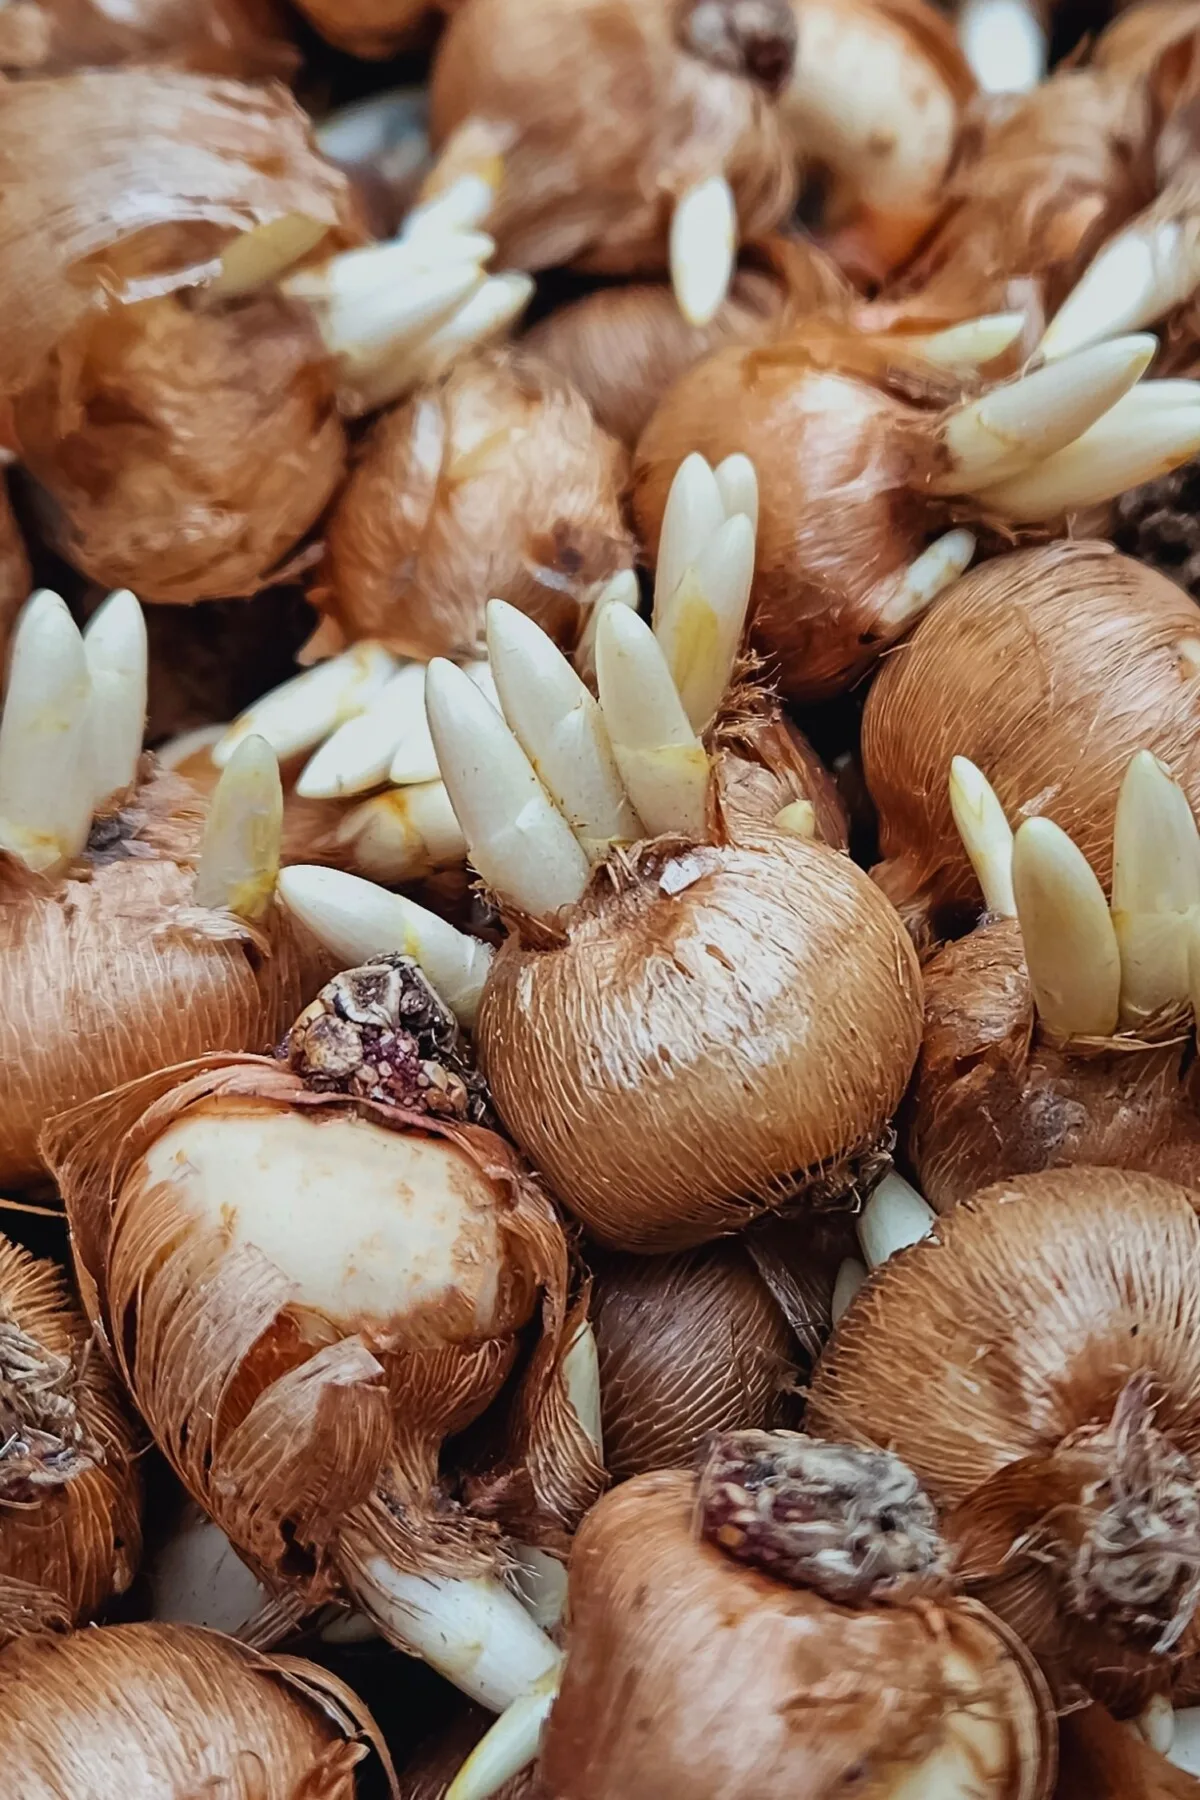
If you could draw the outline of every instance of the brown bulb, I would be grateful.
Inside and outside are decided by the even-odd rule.
[[[207,74],[246,78],[291,77],[299,62],[299,53],[289,40],[280,10],[272,0],[136,0],[116,7],[105,0],[13,0],[0,20],[0,65],[9,74],[55,75],[76,69],[128,64],[164,66]]]

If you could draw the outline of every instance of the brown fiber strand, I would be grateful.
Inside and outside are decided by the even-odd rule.
[[[701,1800],[833,1800],[869,1769],[872,1794],[884,1797],[914,1775],[914,1765],[952,1742],[956,1716],[972,1705],[989,1704],[1001,1720],[1002,1764],[986,1791],[1001,1800],[1045,1800],[1054,1779],[1053,1723],[1046,1694],[1023,1650],[981,1609],[923,1599],[910,1605],[843,1607],[739,1565],[695,1535],[695,1481],[689,1473],[670,1471],[636,1477],[599,1503],[579,1531],[571,1560],[569,1653],[562,1685],[542,1742],[542,1778],[556,1800],[657,1800],[666,1793]],[[951,1763],[967,1791],[969,1755],[950,1750]],[[970,1670],[952,1679],[944,1661],[951,1646]]]
[[[789,210],[795,187],[791,153],[769,94],[745,74],[729,72],[685,47],[679,21],[693,9],[674,0],[545,0],[533,9],[523,0],[466,0],[451,19],[434,63],[431,93],[431,134],[435,147],[449,145],[453,171],[456,128],[483,129],[503,158],[503,184],[487,224],[503,263],[534,270],[565,263],[604,273],[658,272],[666,267],[668,230],[673,202],[694,183],[723,171],[734,192],[742,236],[754,237],[772,229]],[[588,70],[587,83],[562,79],[563,69]]]
[[[80,1633],[64,1640],[41,1637],[12,1646],[0,1657],[0,1760],[11,1792],[25,1800],[200,1800],[355,1800],[358,1767],[372,1752],[380,1761],[391,1795],[398,1790],[381,1733],[357,1696],[327,1671],[298,1658],[265,1656],[214,1632],[163,1624],[133,1624]]]
[[[1144,1175],[1082,1167],[1011,1178],[961,1202],[936,1223],[932,1235],[877,1269],[842,1321],[814,1374],[805,1425],[818,1436],[889,1447],[906,1462],[937,1504],[968,1588],[1020,1632],[1068,1700],[1083,1690],[1124,1712],[1181,1677],[1200,1644],[1200,1623],[1190,1617],[1174,1650],[1155,1652],[1158,1628],[1135,1630],[1104,1608],[1083,1617],[1074,1598],[1074,1558],[1093,1509],[1131,1482],[1152,1515],[1162,1496],[1139,1488],[1140,1477],[1112,1422],[1137,1399],[1144,1441],[1161,1460],[1200,1455],[1200,1193]]]
[[[947,906],[978,903],[978,886],[951,815],[948,784],[951,757],[964,755],[979,767],[993,786],[1014,830],[1025,816],[1046,814],[1073,838],[1106,889],[1111,878],[1112,823],[1119,786],[1134,752],[1148,748],[1164,762],[1197,809],[1200,801],[1200,611],[1174,583],[1100,543],[1060,543],[995,559],[968,573],[938,602],[905,643],[887,659],[867,699],[863,724],[863,764],[878,814],[883,863],[874,873],[902,911],[920,918]]]

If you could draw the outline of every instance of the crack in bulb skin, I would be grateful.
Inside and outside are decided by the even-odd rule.
[[[72,1358],[55,1354],[21,1328],[11,1314],[0,1314],[0,1506],[35,1505],[40,1493],[63,1486],[92,1464],[104,1461],[103,1451],[86,1430],[79,1414],[74,1393],[78,1371]]]
[[[788,0],[690,0],[680,39],[688,49],[713,66],[753,80],[772,95],[780,94],[789,81],[795,61],[798,37],[797,18]]]
[[[337,975],[299,1016],[276,1055],[316,1093],[338,1093],[399,1105],[409,1110],[479,1124],[489,1124],[492,1118],[486,1084],[465,1053],[456,1019],[411,957],[390,953]]]
[[[699,1458],[696,1504],[701,1533],[735,1559],[787,1583],[808,1588],[837,1603],[853,1605],[939,1590],[948,1579],[949,1557],[938,1528],[934,1506],[906,1465],[888,1452],[819,1441],[797,1432],[746,1430],[713,1435]]]

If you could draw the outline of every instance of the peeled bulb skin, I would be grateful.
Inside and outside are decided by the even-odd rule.
[[[252,593],[270,581],[328,503],[344,474],[345,440],[322,345],[308,320],[276,295],[263,295],[226,310],[196,311],[170,297],[124,308],[97,320],[84,349],[53,358],[44,379],[19,397],[14,414],[22,459],[36,481],[35,506],[56,548],[83,572],[108,587],[131,586],[143,599],[179,603]]]
[[[856,1158],[870,1151],[904,1090],[920,1037],[920,983],[915,956],[895,914],[849,860],[819,844],[761,829],[751,842],[733,847],[651,851],[626,877],[595,883],[568,917],[561,940],[537,949],[510,935],[497,954],[481,1002],[477,1034],[481,1057],[501,1119],[560,1199],[604,1246],[641,1252],[684,1248],[736,1229],[815,1182],[836,1191],[851,1177]]]
[[[978,885],[952,819],[946,773],[953,755],[964,755],[984,770],[1014,828],[1028,812],[1045,814],[1070,835],[1107,891],[1111,882],[1113,818],[1117,795],[1131,757],[1145,747],[1165,762],[1195,808],[1200,804],[1197,724],[1200,720],[1200,637],[1195,606],[1173,583],[1101,543],[1060,543],[998,558],[965,575],[914,630],[901,655],[886,661],[867,699],[863,727],[864,770],[879,815],[882,862],[873,873],[904,914],[922,928],[962,906],[978,907]]]
[[[605,1461],[614,1482],[654,1469],[691,1467],[709,1431],[771,1426],[779,1421],[783,1392],[796,1378],[796,1347],[779,1308],[741,1246],[734,1241],[666,1258],[593,1254],[588,1258],[594,1277],[591,1315],[599,1356]]]
[[[1186,1675],[1200,1642],[1194,1578],[1200,1511],[1196,1503],[1197,1337],[1192,1327],[1200,1252],[1200,1193],[1152,1177],[1108,1169],[1079,1167],[1011,1178],[958,1203],[923,1240],[878,1268],[817,1364],[805,1424],[816,1435],[886,1446],[907,1463],[934,1501],[967,1591],[1001,1614],[1036,1654],[1062,1701],[1087,1693],[1125,1714]],[[978,1380],[980,1343],[987,1344],[987,1379]]]
[[[0,1236],[0,1379],[4,1383],[4,1441],[0,1448],[0,1644],[26,1631],[80,1624],[129,1586],[138,1565],[141,1537],[137,1434],[125,1413],[114,1376],[103,1358],[89,1353],[90,1329],[54,1263],[36,1261],[19,1247]]]
[[[77,1633],[67,1638],[42,1637],[9,1649],[0,1660],[0,1753],[13,1794],[24,1800],[188,1800],[205,1790],[236,1800],[353,1800],[360,1788],[355,1769],[374,1750],[394,1783],[382,1736],[356,1694],[322,1668],[297,1658],[272,1659],[211,1631],[160,1624],[133,1624]]]
[[[599,586],[632,561],[632,543],[621,514],[621,493],[627,474],[627,453],[595,424],[582,397],[534,359],[495,351],[467,359],[442,382],[423,389],[377,422],[326,525],[326,556],[313,598],[345,641],[371,637],[401,655],[427,660],[438,655],[469,658],[483,654],[485,605],[490,598],[508,599],[569,649],[577,639]]]
[[[1061,1048],[1038,1032],[1019,928],[1013,919],[981,923],[969,936],[943,946],[924,966],[925,1032],[906,1112],[906,1148],[921,1191],[939,1212],[1001,1178],[1080,1164],[1134,1170],[1181,1182],[1193,1181],[1200,1166],[1200,1111],[1195,1102],[1190,1047],[1175,1029],[1160,1046],[1114,1045],[1111,1054],[1082,1054]]]
[[[738,46],[735,23],[721,45],[699,41],[705,8],[691,0],[677,7],[668,0],[549,0],[531,11],[522,0],[467,0],[458,7],[438,47],[431,85],[431,139],[454,163],[456,130],[464,152],[474,130],[503,157],[503,183],[486,225],[507,264],[530,271],[564,263],[606,274],[664,271],[673,203],[709,176],[724,173],[734,192],[742,237],[752,237],[772,228],[787,212],[795,186],[790,156],[771,97],[790,65],[794,28],[785,8],[773,3],[757,9],[762,41]],[[586,90],[569,75],[584,65],[591,73]],[[762,84],[745,64],[759,51]],[[725,7],[706,8],[720,28]]]
[[[570,1646],[563,1683],[543,1737],[541,1771],[546,1788],[560,1800],[654,1800],[671,1793],[703,1800],[835,1800],[867,1772],[870,1794],[891,1800],[1044,1800],[1054,1779],[1044,1693],[1024,1654],[981,1609],[970,1611],[960,1603],[845,1607],[740,1565],[696,1535],[694,1477],[677,1469],[635,1478],[599,1502],[578,1533],[570,1566]]]

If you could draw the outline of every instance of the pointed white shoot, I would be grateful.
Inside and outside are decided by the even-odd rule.
[[[635,809],[649,834],[677,833],[700,840],[705,834],[709,772],[708,758],[683,709],[662,649],[653,633],[633,611],[609,605],[598,623],[596,647],[597,672],[601,706],[622,780]]]
[[[973,533],[963,528],[955,528],[934,541],[904,570],[895,578],[892,593],[878,615],[881,628],[891,637],[897,637],[907,630],[925,613],[936,598],[955,583],[969,566],[976,548],[976,539]]]
[[[1012,917],[1017,914],[1012,882],[1013,833],[999,801],[987,779],[975,765],[963,756],[952,758],[949,786],[951,808],[957,829],[980,884],[985,906],[990,913]]]
[[[986,506],[1016,523],[1052,520],[1059,515],[1102,503],[1135,486],[1172,471],[1200,451],[1200,383],[1174,380],[1143,382],[1126,395],[1072,445],[1010,479],[979,493]]]
[[[1162,1755],[1168,1754],[1171,1749],[1175,1733],[1175,1714],[1170,1700],[1165,1694],[1156,1694],[1150,1699],[1134,1721],[1137,1731],[1150,1746]]]
[[[206,290],[211,294],[230,299],[246,295],[274,281],[317,247],[327,231],[327,225],[303,214],[291,214],[239,233],[226,247],[221,260],[221,271]]]
[[[603,1460],[603,1442],[600,1397],[600,1378],[597,1346],[592,1325],[586,1320],[580,1324],[566,1353],[562,1366],[563,1378],[568,1400],[599,1459]]]
[[[1098,345],[1046,366],[957,406],[943,422],[940,436],[950,467],[932,481],[931,491],[941,494],[964,493],[991,486],[1072,443],[1135,384],[1148,366],[1158,346],[1153,336],[1137,335]]]
[[[142,750],[148,696],[148,646],[145,619],[136,597],[127,589],[113,592],[96,612],[82,635],[91,684],[88,762],[92,780],[93,801],[97,807],[129,788],[135,779]]]
[[[536,917],[548,917],[580,897],[588,881],[589,864],[568,823],[552,803],[523,750],[499,714],[469,678],[453,664],[437,658],[427,667],[425,707],[443,779],[470,850],[470,859],[481,876],[500,896]]]
[[[90,678],[82,638],[63,600],[45,588],[34,593],[20,613],[13,636],[7,689],[0,724],[0,847],[20,858],[30,869],[48,874],[68,864],[85,847],[92,818],[93,784],[88,763]]]
[[[562,1562],[534,1546],[519,1543],[514,1545],[513,1580],[518,1597],[535,1622],[544,1630],[552,1630],[562,1621],[567,1597],[567,1570]]]
[[[858,1238],[867,1269],[875,1269],[895,1253],[915,1243],[927,1235],[936,1221],[936,1215],[916,1189],[893,1170],[877,1184],[856,1222]]]
[[[250,736],[240,744],[223,771],[211,798],[194,884],[194,898],[197,906],[228,910],[251,922],[262,918],[272,903],[279,868],[282,834],[283,798],[278,762],[270,745],[262,737]]]
[[[684,318],[694,326],[708,325],[726,298],[736,264],[737,246],[737,217],[733,193],[724,175],[715,175],[692,187],[677,201],[671,223],[669,245],[669,263],[674,294]]]
[[[708,462],[694,451],[681,462],[672,481],[663,515],[655,575],[654,615],[657,626],[659,610],[674,594],[685,572],[725,521],[726,511],[722,493]]]
[[[1186,796],[1154,754],[1144,750],[1133,756],[1122,783],[1115,814],[1111,912],[1121,959],[1121,1024],[1132,1029],[1164,1007],[1189,1001],[1188,947],[1191,926],[1200,915],[1200,835]]]
[[[797,837],[810,840],[816,838],[816,817],[814,805],[808,800],[793,801],[779,811],[772,822],[776,828]]]
[[[424,698],[424,665],[414,665],[421,669],[421,697],[418,709],[404,711],[403,734],[396,746],[388,772],[388,780],[397,785],[426,783],[440,779],[437,757],[429,730]],[[491,672],[486,660],[463,663],[463,671],[499,711],[500,703]]]
[[[1046,30],[1035,6],[1028,0],[964,0],[957,17],[958,38],[964,55],[983,93],[1028,93],[1038,86],[1046,71],[1048,48]]]
[[[412,352],[413,383],[432,381],[468,350],[490,343],[508,332],[529,304],[536,286],[532,277],[516,271],[509,271],[485,278],[483,282],[452,315],[434,329]]]
[[[506,720],[550,798],[567,821],[590,863],[601,860],[615,843],[632,842],[641,837],[641,827],[623,787],[599,705],[550,638],[529,617],[501,600],[492,600],[487,607],[487,639],[490,665]]]
[[[543,1731],[558,1692],[559,1675],[556,1671],[539,1682],[532,1692],[519,1698],[502,1714],[475,1747],[446,1792],[445,1800],[486,1800],[536,1760]]]
[[[472,1027],[493,954],[491,947],[463,933],[427,909],[360,878],[338,870],[311,865],[292,865],[279,872],[278,893],[287,910],[346,968],[360,965],[385,952],[407,955],[419,964],[429,981],[465,1027]]]
[[[412,662],[400,669],[384,686],[363,713],[339,726],[306,764],[296,783],[296,793],[303,798],[335,798],[369,791],[386,780],[389,768],[413,717],[424,721],[424,664]]]
[[[401,1571],[379,1553],[368,1553],[352,1581],[358,1604],[373,1617],[389,1640],[423,1659],[476,1702],[496,1712],[502,1711],[561,1667],[562,1655],[501,1581],[491,1577],[421,1576]]]
[[[723,503],[726,519],[742,512],[749,519],[752,529],[757,530],[759,511],[759,489],[756,469],[751,459],[738,452],[725,458],[712,472]]]
[[[698,733],[707,727],[717,712],[726,691],[742,643],[754,571],[755,547],[754,527],[747,516],[739,513],[728,519],[707,542],[664,604],[656,608],[654,629],[687,716]]]
[[[1143,217],[1129,225],[1102,247],[1044,333],[1038,352],[1046,360],[1062,357],[1083,347],[1156,322],[1190,296],[1200,281],[1200,238],[1176,218]]]
[[[389,886],[421,880],[438,870],[466,863],[467,845],[443,782],[433,781],[388,790],[374,795],[352,808],[338,825],[336,839],[340,853],[336,861],[357,873]]]
[[[379,645],[365,640],[343,653],[300,674],[262,697],[234,721],[212,750],[213,761],[219,768],[226,765],[239,743],[252,734],[265,738],[281,761],[315,747],[341,724],[363,712],[396,671],[396,659]]]
[[[935,366],[966,374],[985,366],[1013,346],[1025,328],[1025,315],[1019,311],[982,316],[931,334],[903,338],[904,347],[915,349],[929,362]]]
[[[831,1302],[831,1322],[836,1326],[855,1297],[867,1280],[868,1272],[864,1265],[855,1259],[847,1258],[839,1267],[835,1281]]]
[[[595,672],[595,638],[600,616],[607,605],[618,604],[637,611],[640,603],[640,593],[636,574],[631,568],[620,571],[605,583],[593,601],[573,657],[574,664],[581,676],[594,682]]]
[[[403,221],[403,237],[410,241],[419,238],[434,237],[477,229],[486,223],[493,206],[502,171],[497,158],[494,178],[476,173],[462,174],[449,186],[412,210]]]
[[[1116,938],[1103,892],[1088,862],[1067,834],[1046,817],[1027,818],[1015,835],[1013,859],[1013,886],[1034,1001],[1042,1023],[1057,1036],[1110,1036],[1117,1026],[1120,981],[1120,962]]]
[[[1174,1713],[1171,1748],[1166,1752],[1167,1760],[1175,1766],[1193,1775],[1200,1776],[1200,1707],[1178,1709]]]

